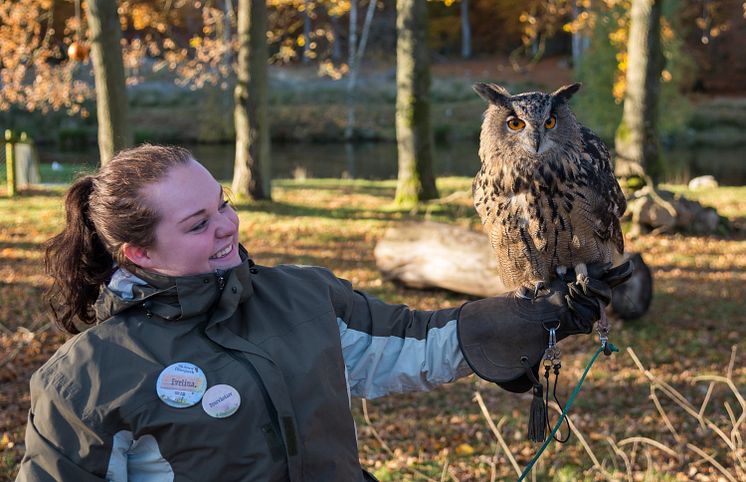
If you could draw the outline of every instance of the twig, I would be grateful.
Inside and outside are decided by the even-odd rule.
[[[627,347],[627,351],[640,369],[650,380],[656,387],[665,393],[688,413],[693,417],[705,424],[723,439],[728,446],[730,450],[736,450],[730,439],[713,421],[706,417],[701,417],[688,400],[671,386],[656,377],[649,371],[645,369],[635,354],[631,347]],[[721,376],[700,376],[693,379],[694,382],[702,380],[711,381],[720,381],[729,385],[736,395],[743,407],[746,408],[746,403],[737,391],[731,380]],[[742,417],[746,416],[746,411]]]
[[[726,478],[732,482],[737,482],[737,479],[726,469],[716,460],[711,456],[706,453],[698,447],[688,442],[687,447],[704,458],[713,466],[719,470]]]
[[[700,424],[703,429],[705,428],[704,424],[703,419],[707,404],[708,404],[712,394],[715,384],[714,382],[711,382],[709,386],[702,404],[699,411],[699,418]]]
[[[665,452],[673,457],[678,457],[679,454],[674,450],[667,446],[662,443],[650,438],[639,436],[631,437],[621,440],[617,445],[622,446],[632,443],[644,443],[655,447]]]
[[[737,345],[733,344],[731,348],[731,355],[727,371],[726,372],[726,376],[728,379],[732,379],[732,375],[735,362],[736,353],[737,349]]]
[[[485,418],[490,429],[495,436],[517,474],[520,476],[522,472],[500,432],[496,426],[486,406],[479,390],[475,391],[475,398]],[[498,423],[500,424],[504,421],[504,416]]]
[[[627,351],[644,374],[659,388],[668,395],[686,411],[698,420],[702,424],[707,426],[723,440],[730,450],[734,458],[743,468],[746,464],[739,452],[740,444],[740,437],[733,436],[746,418],[746,402],[731,379],[727,377],[712,375],[697,376],[692,379],[692,384],[701,381],[719,382],[728,385],[742,408],[742,414],[733,424],[733,428],[731,431],[731,437],[728,437],[720,427],[711,420],[700,413],[694,411],[690,403],[678,392],[674,389],[658,379],[650,372],[644,368],[632,349],[628,347]],[[686,445],[694,451],[701,454],[705,459],[721,471],[725,470],[715,459],[707,455],[703,452],[697,452],[699,449],[691,444]],[[733,360],[735,355],[735,350],[732,350],[731,360]]]
[[[655,393],[656,387],[654,384],[650,386],[650,396],[655,406],[664,422],[666,426],[673,435],[675,439],[678,443],[681,443],[681,437],[674,427],[662,406],[659,399]]]
[[[374,427],[369,417],[367,405],[367,400],[363,398],[362,401],[363,417],[370,431],[376,440],[380,443],[382,448],[386,451],[389,456],[395,458],[396,456],[392,449],[386,443]],[[439,482],[414,468],[407,466],[403,467],[419,477],[430,482]]]
[[[637,441],[636,440],[633,444],[630,454],[630,464],[634,467],[637,463],[637,457],[638,453],[639,445]]]
[[[491,469],[490,478],[490,482],[494,482],[496,481],[497,473],[497,463],[500,446],[497,444],[495,444],[495,451],[493,455],[493,458],[491,462],[489,462]]]
[[[441,474],[440,482],[444,482],[446,480],[446,476],[448,473],[449,460],[449,456],[447,454],[445,460]]]
[[[594,464],[594,468],[598,469],[607,479],[613,479],[613,475],[609,473],[602,467],[594,453],[580,431],[579,431],[575,425],[572,421],[571,417],[568,415],[565,419],[570,427],[572,431],[576,436],[585,449]],[[556,411],[561,414],[562,410],[558,407],[556,403],[553,403],[549,405]]]
[[[621,450],[610,436],[607,436],[607,441],[612,448],[616,455],[620,457],[623,461],[625,463],[627,478],[629,482],[633,482],[634,480],[632,474],[632,467],[629,458],[625,452]]]
[[[648,473],[652,473],[654,465],[652,457],[649,450],[645,450],[646,461],[647,465],[648,468],[646,472]],[[648,478],[644,479],[647,480],[647,479]]]

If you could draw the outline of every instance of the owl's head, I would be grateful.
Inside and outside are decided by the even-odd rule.
[[[530,92],[512,95],[503,87],[490,83],[477,83],[473,87],[476,92],[489,103],[482,128],[482,142],[488,141],[502,152],[520,152],[529,157],[550,153],[566,145],[578,137],[579,126],[568,105],[568,101],[580,88],[582,84],[576,83],[564,86],[549,94],[541,92]]]

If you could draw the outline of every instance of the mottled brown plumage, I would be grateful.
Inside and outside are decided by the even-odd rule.
[[[589,129],[579,124],[567,104],[570,98],[579,88],[579,83],[565,86],[550,94],[535,92],[512,95],[496,84],[475,84],[475,91],[489,103],[482,125],[479,154],[483,164],[473,183],[474,203],[496,254],[500,275],[508,288],[536,288],[570,267],[582,273],[586,264],[596,262],[612,262],[616,253],[623,253],[623,239],[619,219],[626,207],[626,200],[614,176],[608,150],[601,140]]]

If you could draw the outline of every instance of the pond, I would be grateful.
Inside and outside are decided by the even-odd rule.
[[[272,169],[272,178],[353,178],[377,180],[395,179],[397,175],[397,149],[395,143],[375,143],[343,144],[329,143],[325,144],[273,144],[271,149]],[[663,181],[683,184],[696,176],[711,174],[723,185],[746,185],[746,146],[735,147],[675,148],[665,150],[666,170]],[[436,176],[474,176],[479,168],[478,143],[464,141],[434,146],[434,169]],[[229,181],[232,177],[234,148],[232,144],[188,146],[198,160],[205,164],[218,179]],[[40,149],[41,163],[82,164],[95,165],[98,153],[95,149],[78,152],[63,152],[47,149]]]

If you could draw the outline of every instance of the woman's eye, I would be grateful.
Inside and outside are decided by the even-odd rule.
[[[219,208],[220,211],[222,211],[227,207],[228,207],[230,203],[228,202],[230,201],[226,200],[222,202]]]
[[[555,127],[557,122],[557,118],[555,114],[552,114],[549,119],[548,118],[545,122],[545,126],[547,129],[551,129]]]
[[[191,232],[195,232],[198,231],[202,229],[206,226],[207,222],[206,220],[202,220],[191,228],[190,230]]]
[[[512,117],[507,120],[507,124],[510,129],[516,131],[523,129],[525,126],[525,122],[520,119],[513,117]]]

